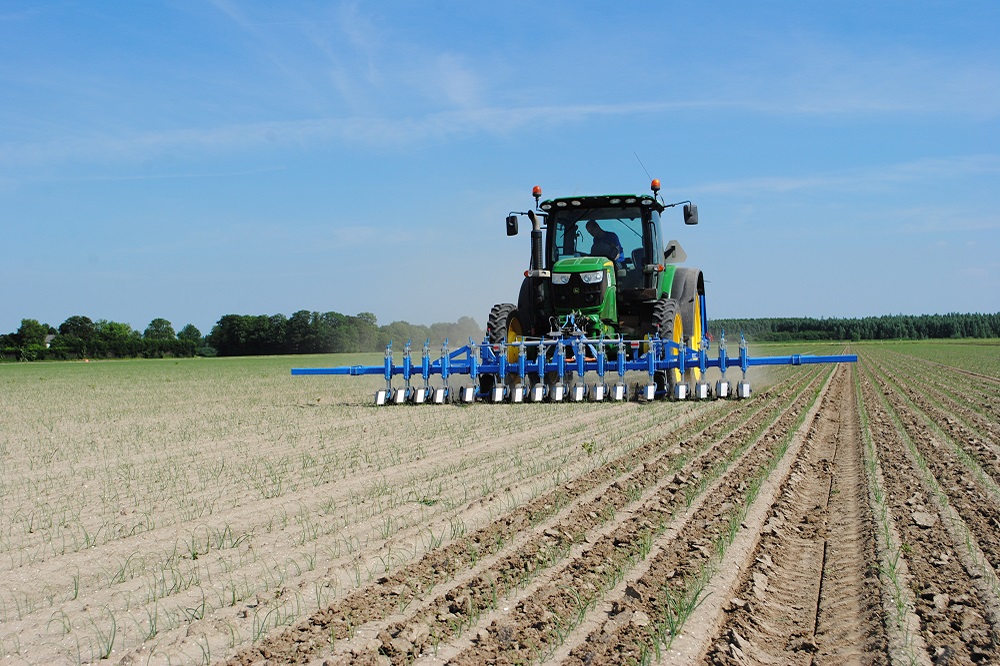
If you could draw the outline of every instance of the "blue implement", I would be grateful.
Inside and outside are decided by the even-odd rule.
[[[562,388],[554,392],[547,387],[536,394],[554,400],[562,400],[567,375],[575,373],[580,400],[589,390],[586,377],[593,372],[596,399],[603,400],[606,394],[605,375],[617,372],[620,390],[611,392],[611,399],[620,400],[626,396],[625,377],[629,371],[646,374],[649,382],[639,393],[646,399],[663,398],[685,399],[687,387],[667,396],[665,373],[674,372],[682,377],[689,371],[705,373],[709,367],[721,371],[724,390],[715,396],[701,382],[696,397],[731,397],[725,375],[729,368],[740,368],[745,389],[736,391],[736,397],[749,397],[749,389],[746,374],[750,367],[857,362],[855,354],[823,355],[799,354],[750,358],[745,340],[741,334],[739,357],[728,357],[723,332],[715,358],[709,355],[707,342],[698,350],[655,336],[641,340],[612,337],[589,338],[578,335],[493,343],[486,340],[450,350],[446,340],[437,359],[431,359],[429,340],[423,345],[419,370],[413,365],[409,342],[405,345],[402,364],[394,362],[391,342],[386,348],[384,363],[371,366],[357,365],[320,368],[292,368],[291,375],[383,375],[387,386],[376,395],[376,404],[411,402],[423,402],[432,396],[437,403],[451,401],[449,379],[456,375],[468,375],[475,386],[472,392],[460,391],[459,399],[502,401],[512,393],[505,383],[516,381],[520,387],[517,402],[521,402],[531,388],[532,381]],[[485,374],[490,376],[491,396],[478,385]],[[429,384],[433,376],[440,376],[444,386],[436,389]],[[392,380],[401,376],[405,386],[393,391]],[[421,388],[413,389],[410,381],[415,375],[423,380]],[[508,362],[508,351],[514,352],[516,348],[517,363]]]

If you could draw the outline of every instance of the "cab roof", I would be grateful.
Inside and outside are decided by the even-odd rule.
[[[646,206],[661,213],[664,209],[663,204],[651,195],[619,194],[611,194],[607,195],[594,195],[586,196],[566,197],[544,200],[539,207],[546,212],[564,209],[580,209],[617,207],[626,208],[638,206]]]

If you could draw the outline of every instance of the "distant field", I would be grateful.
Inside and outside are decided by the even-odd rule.
[[[751,371],[755,397],[743,402],[373,407],[382,378],[291,377],[291,366],[379,364],[383,355],[0,364],[0,664],[84,663],[161,664],[354,662],[384,658],[394,663],[643,663],[657,659],[687,663],[797,662],[816,654],[835,662],[924,663],[948,653],[958,663],[998,661],[1000,535],[1000,346],[994,342],[857,343],[858,365],[777,367]],[[841,344],[753,345],[754,355],[842,352]]]

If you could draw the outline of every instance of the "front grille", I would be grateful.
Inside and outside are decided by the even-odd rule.
[[[585,284],[578,274],[571,274],[569,282],[563,285],[552,284],[552,299],[554,307],[563,310],[573,310],[599,307],[603,302],[607,288],[607,276],[598,284]]]

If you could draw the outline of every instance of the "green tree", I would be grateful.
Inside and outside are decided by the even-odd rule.
[[[285,351],[292,353],[315,353],[315,337],[312,325],[313,313],[306,310],[296,311],[288,320],[285,329]]]
[[[177,338],[183,341],[194,343],[196,345],[200,345],[202,339],[202,335],[199,329],[192,324],[189,323],[182,328],[177,334]]]
[[[32,345],[40,346],[44,344],[45,338],[49,333],[49,326],[41,323],[34,319],[22,319],[21,324],[15,335],[17,341],[20,346],[25,347]]]
[[[98,320],[95,324],[96,339],[94,345],[94,355],[123,358],[139,356],[142,348],[142,342],[141,335],[128,324],[105,320]]]
[[[171,323],[167,320],[163,318],[154,318],[147,327],[144,332],[143,337],[149,340],[172,340],[177,337]]]
[[[61,324],[58,329],[60,335],[68,336],[72,336],[84,341],[88,341],[92,339],[95,333],[95,326],[93,321],[89,317],[76,315],[69,317],[66,321]]]
[[[65,357],[82,357],[90,354],[95,340],[96,331],[94,322],[86,316],[75,315],[70,317],[59,326],[58,330],[59,334],[53,343],[58,353]]]

